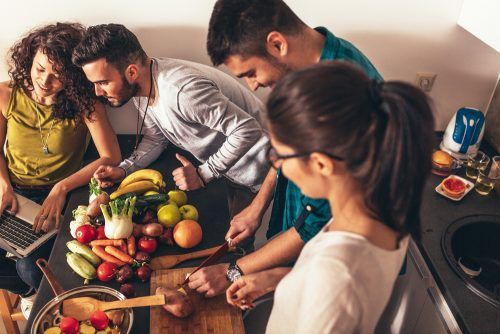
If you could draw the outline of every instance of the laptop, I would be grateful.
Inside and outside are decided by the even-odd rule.
[[[35,233],[32,228],[35,218],[42,206],[19,194],[15,194],[18,202],[18,212],[14,215],[10,214],[6,209],[0,216],[0,248],[20,258],[27,256],[58,232],[55,228],[48,232],[43,232]]]

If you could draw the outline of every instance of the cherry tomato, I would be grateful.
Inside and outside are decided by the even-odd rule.
[[[102,262],[97,269],[97,276],[100,281],[105,282],[112,280],[115,276],[116,271],[118,267],[118,265],[114,263],[110,262]]]
[[[97,235],[96,230],[92,225],[82,225],[76,229],[76,239],[81,243],[86,244],[95,239]]]
[[[79,323],[75,318],[71,317],[63,317],[59,326],[60,330],[65,334],[78,334],[79,328]]]
[[[96,231],[97,235],[97,238],[98,240],[107,239],[106,235],[105,234],[105,229],[104,225],[100,226],[99,226]]]
[[[154,253],[157,247],[157,242],[155,238],[145,237],[141,237],[138,242],[138,246],[139,250],[145,252],[149,254]]]
[[[105,312],[98,310],[93,313],[90,319],[90,321],[93,327],[97,330],[103,330],[107,327],[109,323],[109,319],[106,314]]]

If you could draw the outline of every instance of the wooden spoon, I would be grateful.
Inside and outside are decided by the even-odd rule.
[[[162,269],[169,269],[180,263],[188,260],[211,256],[220,246],[210,248],[194,252],[184,254],[168,255],[153,258],[151,261],[151,267],[153,270]]]
[[[153,296],[148,296],[108,302],[89,297],[81,297],[68,299],[63,301],[63,315],[66,317],[73,317],[80,321],[89,319],[94,312],[98,310],[105,311],[115,309],[150,306],[165,305],[166,301],[164,295],[151,295]]]

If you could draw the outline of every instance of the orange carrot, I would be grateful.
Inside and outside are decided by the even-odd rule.
[[[133,257],[136,253],[136,247],[135,238],[132,234],[127,240],[128,254]]]
[[[112,246],[106,246],[105,248],[105,252],[106,252],[114,257],[115,257],[121,261],[126,262],[124,263],[132,264],[134,263],[134,259],[129,255],[125,252],[124,252],[117,248]]]
[[[97,246],[114,246],[121,247],[121,245],[124,245],[124,241],[121,239],[103,239],[99,240],[94,240],[90,242],[90,246],[92,247]]]
[[[108,254],[102,246],[94,246],[93,248],[92,246],[92,251],[105,262],[111,262],[121,266],[125,265],[125,262],[124,262],[109,254]]]
[[[126,242],[122,242],[124,243],[121,243],[119,247],[121,251],[125,253],[126,255],[127,253],[127,247]]]

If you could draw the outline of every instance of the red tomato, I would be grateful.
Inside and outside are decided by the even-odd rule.
[[[114,263],[110,262],[102,262],[97,269],[97,276],[100,281],[105,282],[112,280],[115,276],[115,273],[118,267],[118,265]]]
[[[139,250],[145,252],[149,254],[154,253],[157,247],[157,242],[155,238],[145,237],[143,237],[139,239],[138,243],[137,247],[138,245]]]
[[[60,330],[65,334],[78,334],[79,328],[79,323],[75,318],[71,317],[63,317],[59,326]]]
[[[97,235],[97,238],[98,240],[107,239],[107,238],[104,231],[105,231],[105,229],[104,225],[100,226],[99,226],[96,231]]]
[[[82,225],[76,229],[76,239],[81,243],[86,244],[95,239],[97,234],[95,228],[91,225]]]
[[[93,327],[97,330],[103,330],[107,327],[109,323],[109,319],[106,314],[105,312],[98,310],[93,313],[90,319],[90,321]]]

